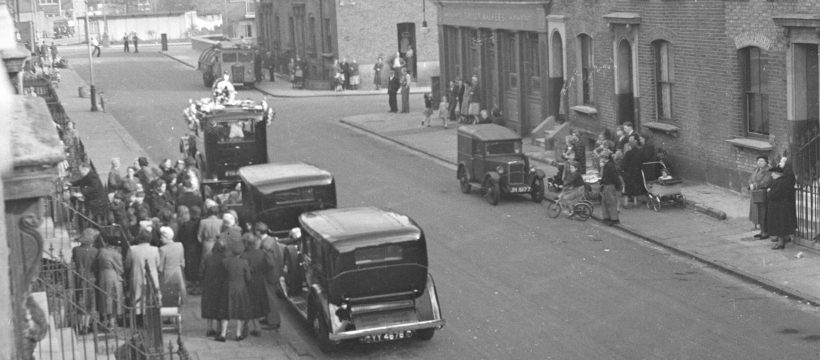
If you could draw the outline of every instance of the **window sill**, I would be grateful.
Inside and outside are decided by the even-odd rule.
[[[641,125],[654,131],[662,132],[666,134],[674,137],[678,137],[678,133],[681,129],[679,127],[671,124],[660,122],[648,122]]]
[[[595,115],[598,113],[596,108],[590,106],[582,105],[577,105],[579,106],[574,106],[570,107],[571,110],[589,115]]]
[[[331,58],[335,55],[332,53],[322,53],[321,55],[326,58]]]
[[[752,138],[737,138],[733,139],[725,140],[725,141],[737,147],[744,148],[760,152],[767,152],[772,151],[774,147],[769,143],[769,142]]]

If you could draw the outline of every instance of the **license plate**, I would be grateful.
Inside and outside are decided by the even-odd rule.
[[[511,192],[516,193],[523,193],[530,192],[530,190],[531,190],[529,186],[514,186],[512,187],[511,188]]]

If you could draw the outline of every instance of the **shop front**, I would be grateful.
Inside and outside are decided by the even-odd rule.
[[[443,7],[439,2],[441,87],[445,90],[449,82],[458,79],[469,81],[475,76],[479,83],[479,102],[481,108],[491,110],[497,107],[502,113],[506,126],[523,135],[527,135],[542,122],[548,113],[547,91],[546,24],[546,11],[547,1],[512,1],[504,4],[448,1]]]

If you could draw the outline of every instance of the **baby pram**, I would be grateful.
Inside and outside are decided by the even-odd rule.
[[[678,178],[672,177],[664,162],[660,161],[655,161],[651,162],[645,162],[642,164],[641,171],[643,182],[648,195],[647,207],[655,211],[660,211],[663,205],[674,205],[685,206],[685,199],[681,191],[681,187],[682,180]]]

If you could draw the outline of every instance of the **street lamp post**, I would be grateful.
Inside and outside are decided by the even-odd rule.
[[[86,1],[85,6],[85,27],[86,39],[88,51],[89,70],[90,78],[90,91],[91,111],[94,112],[98,111],[96,100],[96,91],[94,82],[94,78],[93,63],[91,46],[90,41],[89,27],[88,4]]]

